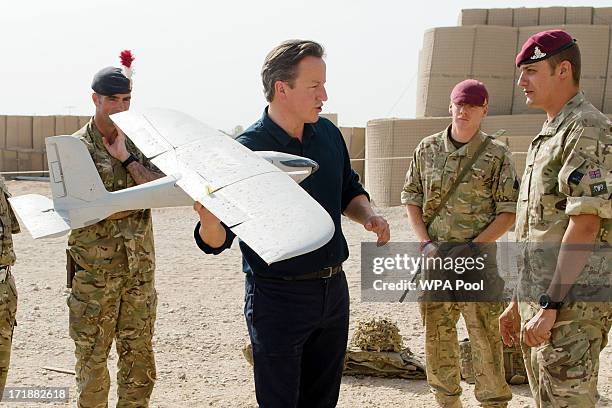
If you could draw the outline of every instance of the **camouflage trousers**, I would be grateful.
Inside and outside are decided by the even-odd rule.
[[[110,378],[107,365],[107,359],[114,339],[118,356],[117,371],[118,397],[117,407],[148,407],[156,376],[156,372],[152,342],[156,313],[157,297],[154,285],[154,272],[152,267],[131,271],[126,267],[110,270],[94,267],[89,270],[77,269],[72,282],[72,292],[67,301],[69,308],[69,333],[75,343],[77,392],[78,408],[100,408],[107,407]]]
[[[475,396],[483,407],[505,407],[512,396],[511,390],[505,380],[503,360],[503,348],[498,328],[498,319],[505,305],[498,302],[422,302],[420,305],[426,333],[426,345],[425,343],[427,380],[439,405],[443,407],[462,407],[459,398],[462,392],[460,380],[459,346],[456,327],[460,314],[463,315],[472,347],[472,354],[475,383]]]
[[[4,282],[0,282],[0,399],[1,399],[6,383],[10,360],[13,330],[16,323],[17,297],[17,292],[13,276],[9,274]]]
[[[559,310],[556,322],[551,331],[550,341],[536,347],[530,348],[521,342],[522,350],[531,390],[538,408],[579,408],[594,407],[598,399],[597,387],[599,366],[599,354],[607,343],[607,338],[612,322],[612,304],[601,302],[576,302],[564,306]],[[538,312],[539,306],[534,303],[521,302],[520,306],[521,318],[523,325]]]

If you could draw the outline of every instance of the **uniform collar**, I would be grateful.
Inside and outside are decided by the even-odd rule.
[[[440,133],[444,141],[445,150],[450,154],[457,156],[467,156],[471,157],[478,148],[484,139],[485,139],[486,135],[480,130],[471,138],[469,142],[457,149],[454,145],[450,139],[451,137],[451,130],[452,124],[450,124],[445,130]]]
[[[277,142],[284,146],[286,146],[293,140],[299,141],[297,139],[291,136],[270,118],[268,114],[268,107],[266,107],[262,116],[261,121],[264,127],[274,138]],[[305,123],[304,126],[304,131],[302,141],[305,142],[316,134],[316,130],[314,124]]]
[[[94,117],[92,116],[87,126],[87,133],[89,134],[92,141],[95,146],[100,149],[106,150],[104,147],[102,134],[96,126],[94,121]]]
[[[542,130],[539,134],[548,135],[552,135],[556,134],[558,130],[561,125],[570,114],[578,107],[583,104],[585,100],[584,93],[580,90],[575,96],[568,101],[557,115],[550,121],[546,120],[543,125]]]

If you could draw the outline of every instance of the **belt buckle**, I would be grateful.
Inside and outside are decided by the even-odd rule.
[[[333,267],[327,267],[323,269],[325,270],[329,270],[328,274],[320,277],[323,279],[325,279],[330,278],[333,274]]]
[[[6,280],[8,273],[8,267],[2,267],[4,268],[0,268],[0,283],[4,283]]]

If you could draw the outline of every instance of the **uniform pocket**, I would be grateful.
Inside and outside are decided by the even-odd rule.
[[[590,343],[586,332],[580,332],[574,335],[566,336],[556,339],[550,343],[540,347],[536,350],[537,356],[538,364],[549,372],[550,375],[559,380],[566,380],[584,378],[590,374],[592,367],[592,363],[589,352]]]
[[[6,281],[8,282],[8,285],[13,295],[15,300],[17,301],[18,297],[18,295],[14,279],[11,274],[11,276],[7,277]]]
[[[585,174],[579,170],[587,160],[574,150],[573,150],[559,172],[558,178],[559,190],[564,194],[568,196],[572,196],[572,188],[570,184],[572,184],[576,186],[580,184]]]
[[[555,195],[542,195],[540,201],[540,206],[539,217],[541,221],[547,220],[548,221],[555,220],[562,216],[563,216],[565,207],[566,199],[562,197]]]
[[[101,311],[101,307],[99,303],[95,301],[91,301],[87,302],[79,300],[72,293],[67,299],[67,304],[69,308],[70,314],[70,318],[81,318],[83,317],[94,318],[100,315]]]
[[[6,281],[0,284],[0,336],[8,340],[12,335],[13,329],[16,324],[17,299],[16,290],[14,286],[14,281],[10,275],[6,280]]]
[[[76,341],[84,343],[91,344],[100,333],[100,327],[99,320],[101,313],[101,305],[96,301],[91,301],[87,302],[79,300],[73,293],[67,298],[67,302],[69,309],[69,333],[71,338]]]
[[[467,182],[462,182],[456,188],[448,202],[451,208],[451,212],[455,212],[465,214],[471,214],[473,210],[475,196],[474,195],[474,184]]]

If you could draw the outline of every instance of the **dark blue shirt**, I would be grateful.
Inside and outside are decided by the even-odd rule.
[[[277,151],[307,157],[319,163],[319,169],[299,184],[330,214],[336,230],[331,240],[320,248],[309,253],[268,265],[250,248],[243,241],[239,243],[243,256],[243,270],[247,273],[253,273],[264,276],[294,276],[317,271],[329,266],[337,265],[348,258],[348,247],[341,228],[341,215],[353,198],[362,194],[369,198],[367,193],[359,182],[359,177],[351,168],[349,155],[341,133],[338,128],[325,118],[320,118],[315,124],[305,124],[302,142],[290,136],[279,126],[270,119],[266,108],[262,117],[235,140],[254,151]],[[199,222],[194,231],[195,241],[203,252],[217,255],[230,246],[236,235],[224,224],[227,236],[223,245],[218,248],[212,248],[203,242],[199,234]]]

